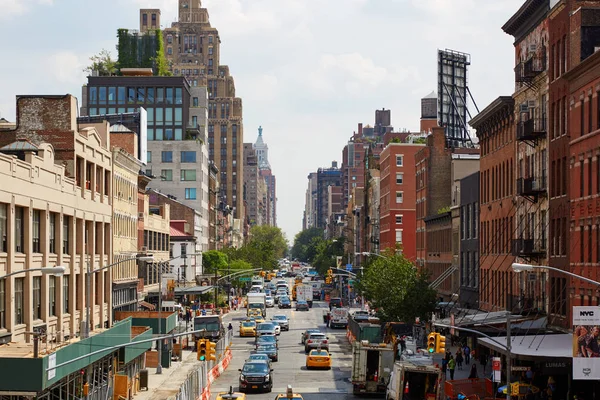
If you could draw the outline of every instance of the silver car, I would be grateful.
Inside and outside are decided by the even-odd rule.
[[[277,329],[276,325],[270,322],[266,322],[258,324],[256,330],[257,336],[268,335],[276,335],[277,333]]]
[[[280,314],[275,314],[277,315],[273,315],[272,319],[275,323],[276,321],[282,330],[289,331],[289,321],[286,315]]]
[[[329,343],[328,338],[325,334],[321,333],[311,333],[308,337],[305,342],[305,353],[308,353],[312,349],[320,348],[322,349],[329,350]]]

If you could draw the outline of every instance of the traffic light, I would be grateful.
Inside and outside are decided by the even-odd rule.
[[[328,276],[325,280],[326,284],[331,284],[332,282],[332,278]]]
[[[439,334],[434,332],[435,333],[430,333],[428,336],[427,345],[427,349],[428,353],[432,354],[432,353],[436,352],[438,339]]]
[[[197,359],[200,361],[204,361],[206,360],[207,352],[207,344],[208,340],[204,339],[200,339],[197,343]]]
[[[209,360],[216,361],[216,343],[208,340],[206,342],[206,359]]]
[[[437,334],[436,351],[436,353],[441,354],[445,354],[446,350],[445,349],[445,343],[446,339],[445,336],[443,336],[439,334]]]
[[[328,277],[332,277],[333,275],[333,271],[332,269],[328,269],[327,273]]]

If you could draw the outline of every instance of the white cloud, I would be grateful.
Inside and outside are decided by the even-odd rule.
[[[61,51],[48,56],[45,64],[48,69],[48,73],[52,76],[59,82],[65,84],[84,84],[86,73],[82,71],[88,63],[88,57],[76,54],[69,51]]]
[[[53,0],[0,0],[0,19],[7,19],[13,16],[20,15],[30,11],[32,7],[39,4],[44,5],[53,5]]]

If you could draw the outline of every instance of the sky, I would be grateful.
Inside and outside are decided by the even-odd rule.
[[[523,4],[521,0],[203,0],[202,5],[208,8],[211,24],[219,30],[221,41],[221,64],[228,64],[235,79],[236,95],[243,100],[244,142],[255,142],[259,125],[263,127],[263,137],[269,148],[269,160],[277,181],[277,220],[289,241],[301,230],[308,174],[335,161],[341,164],[342,150],[360,122],[373,125],[376,109],[391,109],[394,130],[419,130],[420,99],[437,88],[437,50],[446,48],[471,54],[468,83],[479,109],[483,109],[498,96],[512,94],[514,86],[514,40],[500,28]],[[0,0],[0,116],[14,122],[16,94],[71,94],[80,97],[90,56],[106,48],[116,57],[116,33],[118,28],[138,29],[140,8],[161,8],[161,23],[168,27],[177,17],[177,0]]]

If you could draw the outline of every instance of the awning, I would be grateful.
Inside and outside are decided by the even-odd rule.
[[[214,289],[213,286],[194,286],[190,287],[176,287],[175,290],[175,294],[178,295],[192,295],[203,294],[210,291]]]
[[[511,336],[511,354],[514,356],[534,358],[573,358],[573,338],[573,334],[556,334],[552,335]],[[495,342],[487,338],[482,338],[478,339],[479,343],[489,348],[504,354],[507,352],[505,347],[506,341],[506,336],[494,338]]]
[[[148,310],[152,311],[156,309],[156,306],[152,304],[145,301],[140,301],[139,305],[142,307],[147,309]]]

